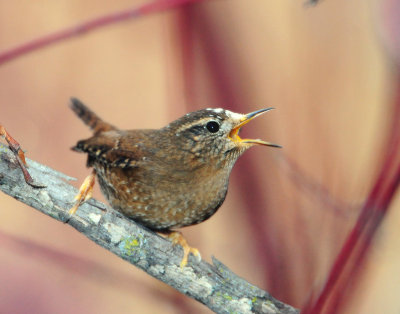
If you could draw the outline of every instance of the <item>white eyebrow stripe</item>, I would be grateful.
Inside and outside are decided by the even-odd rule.
[[[226,111],[222,108],[207,108],[206,110],[215,112],[216,113],[222,113]]]
[[[210,111],[211,111],[217,114],[219,114],[223,113],[230,118],[235,120],[239,120],[243,118],[244,115],[237,113],[221,108],[208,108],[205,110]]]
[[[237,113],[227,110],[224,110],[226,115],[230,118],[234,120],[239,120],[243,118],[244,116],[244,115]]]

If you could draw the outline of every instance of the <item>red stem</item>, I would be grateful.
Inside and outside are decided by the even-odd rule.
[[[0,52],[0,65],[26,54],[69,38],[81,35],[84,33],[115,23],[124,21],[148,14],[175,8],[180,6],[205,0],[157,0],[137,7],[123,10],[95,18],[82,23],[32,40],[10,49]]]
[[[372,240],[399,186],[400,180],[400,174],[399,149],[400,139],[398,135],[399,122],[394,120],[389,134],[391,137],[388,142],[389,145],[385,161],[378,178],[370,194],[354,227],[337,257],[322,291],[316,300],[309,299],[302,312],[303,314],[310,313],[312,314],[321,313],[322,309],[327,305],[326,313],[334,312],[334,308],[343,302],[344,292],[351,279],[355,277],[370,247],[371,240]],[[394,108],[395,113],[399,110],[400,105],[400,101],[397,101]],[[330,296],[332,302],[328,303]]]

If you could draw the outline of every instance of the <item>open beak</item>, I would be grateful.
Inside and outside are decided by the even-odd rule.
[[[240,138],[238,134],[241,127],[262,114],[275,108],[269,107],[271,108],[262,109],[249,113],[245,115],[240,119],[239,124],[232,129],[229,134],[229,138],[233,141],[239,144],[245,143],[250,144],[256,144],[281,148],[281,146],[279,145],[257,139],[244,139]]]

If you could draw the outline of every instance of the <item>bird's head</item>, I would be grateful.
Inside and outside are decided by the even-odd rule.
[[[235,113],[221,108],[209,108],[189,113],[169,124],[164,130],[173,133],[174,146],[176,150],[181,150],[185,156],[189,156],[194,163],[198,162],[199,166],[203,163],[213,163],[217,166],[224,164],[232,166],[240,155],[249,148],[255,145],[259,145],[275,147],[281,147],[281,146],[258,139],[241,138],[239,135],[241,128],[250,121],[273,108],[262,109],[246,114]]]

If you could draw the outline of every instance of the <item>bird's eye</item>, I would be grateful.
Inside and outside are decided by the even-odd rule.
[[[220,127],[219,123],[215,121],[211,121],[207,123],[206,127],[209,132],[214,133],[218,132]]]

